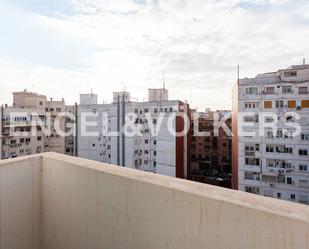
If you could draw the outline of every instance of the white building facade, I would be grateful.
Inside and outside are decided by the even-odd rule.
[[[77,156],[98,161],[142,170],[169,176],[184,178],[187,172],[188,158],[188,134],[181,137],[177,137],[169,132],[168,127],[168,123],[170,119],[170,127],[175,131],[180,131],[184,130],[184,124],[176,114],[189,112],[189,106],[180,101],[163,101],[141,102],[133,102],[128,99],[129,94],[125,93],[123,97],[117,95],[117,101],[114,93],[114,102],[110,104],[94,104],[90,103],[77,106],[77,128],[78,132],[77,139]],[[140,127],[140,134],[131,136],[121,131],[128,122],[125,117],[129,114],[133,114],[135,118],[129,122],[133,122],[133,127]],[[151,132],[151,127],[157,127],[158,133],[156,134]],[[97,135],[85,134],[85,131],[98,133]],[[85,127],[86,121],[89,124]]]
[[[233,141],[233,185],[240,190],[270,197],[308,204],[309,200],[309,82],[309,65],[300,65],[276,72],[258,75],[256,78],[240,80],[234,90],[233,105],[233,130],[234,134]],[[246,132],[253,132],[257,135],[240,134],[240,128]],[[301,128],[301,132],[296,132],[297,125]],[[275,124],[276,130],[271,128],[272,124]],[[261,123],[265,123],[265,127],[261,128]]]

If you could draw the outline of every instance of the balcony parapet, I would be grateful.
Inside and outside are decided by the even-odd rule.
[[[255,248],[264,249],[268,248],[277,249],[285,248],[296,249],[309,248],[309,208],[303,205],[221,188],[140,171],[52,153],[43,154],[0,161],[0,249],[56,249],[114,248],[145,249],[160,248],[195,249],[199,248],[216,249],[242,249]]]

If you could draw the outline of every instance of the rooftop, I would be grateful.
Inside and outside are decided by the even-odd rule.
[[[292,249],[309,248],[309,210],[307,206],[225,189],[198,183],[158,175],[53,153],[46,153],[39,155],[0,161],[0,249],[57,249],[136,248],[162,248],[193,249],[197,248],[218,249],[234,248],[240,249],[257,248],[262,249],[267,248],[276,249],[287,248]]]

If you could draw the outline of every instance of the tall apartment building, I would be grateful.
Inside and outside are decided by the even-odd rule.
[[[228,129],[231,129],[231,111],[214,111],[206,110],[206,112],[201,112],[191,111],[191,118],[192,139],[191,148],[191,162],[189,178],[191,180],[224,187],[231,188],[231,152],[232,148],[231,143],[232,139],[230,135],[226,133],[222,126],[216,132],[215,119],[221,120],[223,117],[227,117],[225,123]],[[209,133],[209,136],[202,136],[194,133],[197,127],[199,132],[205,132]],[[193,118],[196,114],[197,118]]]
[[[130,94],[126,92],[118,92],[113,94],[113,103],[109,104],[99,104],[91,102],[86,102],[81,94],[81,105],[77,106],[78,134],[76,143],[77,145],[77,156],[94,160],[142,170],[170,176],[175,176],[181,178],[187,177],[187,173],[189,161],[189,151],[188,147],[190,142],[189,134],[181,137],[177,137],[169,133],[168,128],[168,118],[176,120],[171,125],[174,130],[181,132],[184,128],[184,120],[180,117],[175,116],[179,113],[185,113],[189,116],[190,110],[188,105],[180,101],[172,101],[166,100],[158,101],[136,102],[130,101]],[[127,136],[120,131],[127,122],[125,118],[128,113],[134,113],[136,117],[132,124],[141,126],[141,136]],[[88,131],[95,132],[99,132],[98,136],[82,135],[82,126],[85,121],[82,115],[92,113],[94,117],[88,117],[87,121],[99,124],[88,128]],[[157,127],[160,114],[163,115],[162,122],[157,134],[152,134],[150,128],[152,126]],[[147,115],[151,115],[150,119],[147,119]],[[104,122],[104,114],[107,117]]]
[[[65,152],[65,137],[60,134],[58,134],[54,126],[55,126],[56,122],[57,122],[59,122],[59,127],[61,131],[65,131],[66,128],[65,123],[66,117],[61,117],[61,119],[58,115],[65,112],[65,103],[63,98],[61,101],[56,101],[51,98],[50,101],[46,101],[46,105],[45,110],[47,115],[49,115],[48,120],[50,119],[51,129],[51,133],[47,136],[45,136],[45,152],[55,152],[64,154]],[[58,118],[60,119],[57,121],[57,117]]]
[[[74,105],[69,105],[65,106],[66,117],[65,122],[65,132],[67,133],[71,132],[71,134],[65,137],[65,154],[67,155],[74,156],[78,156],[77,151],[77,134],[76,125],[78,121],[77,118],[77,107],[78,109],[77,103]],[[93,100],[90,97],[89,101],[92,103]],[[96,99],[94,103],[96,103]]]
[[[35,93],[25,91],[21,92],[13,92],[13,105],[11,106],[5,105],[1,110],[1,129],[2,138],[1,155],[2,159],[18,157],[19,156],[34,154],[49,151],[64,153],[64,138],[55,133],[54,127],[55,123],[55,115],[65,110],[65,104],[64,100],[60,101],[47,100],[46,96]],[[64,119],[60,119],[59,124],[60,128],[64,130]],[[51,127],[51,134],[46,136],[45,129]]]
[[[233,167],[233,187],[240,190],[266,196],[303,203],[309,203],[309,90],[309,65],[299,65],[297,66],[292,66],[287,69],[271,73],[260,74],[254,78],[247,78],[239,80],[233,91]],[[265,128],[259,135],[259,127],[264,119],[267,127],[267,122],[276,122],[277,131],[273,132],[272,128]],[[240,129],[243,125],[246,126],[245,131],[253,131],[258,135],[240,134]],[[301,127],[301,132],[296,136],[292,136],[296,128],[292,128],[298,123]],[[300,116],[298,121],[291,112],[295,113]],[[277,117],[268,117],[272,114],[279,116]],[[243,115],[239,118],[243,112],[249,112]],[[263,113],[266,117],[260,115]]]
[[[156,89],[148,89],[148,101],[152,102],[153,101],[166,101],[170,98],[169,97],[168,89],[164,88],[160,88]]]

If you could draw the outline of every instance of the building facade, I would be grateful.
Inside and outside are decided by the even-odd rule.
[[[261,74],[254,78],[247,78],[239,80],[233,91],[233,181],[233,188],[252,193],[302,203],[309,203],[309,90],[309,65],[300,65],[276,72]],[[301,132],[296,132],[297,125],[301,128]],[[271,128],[274,123],[276,129]],[[253,132],[252,135],[246,132]]]
[[[13,158],[21,156],[35,154],[47,151],[51,151],[60,153],[64,153],[65,149],[64,138],[55,132],[55,124],[57,124],[63,131],[65,127],[65,119],[59,119],[56,123],[56,115],[64,111],[65,109],[65,103],[63,99],[60,101],[47,100],[46,96],[35,93],[25,91],[21,92],[13,92],[13,105],[11,106],[6,105],[1,108],[1,128],[0,128],[2,136],[1,147],[1,159]]]
[[[183,113],[189,115],[190,110],[188,105],[180,101],[158,101],[136,102],[130,101],[130,94],[126,92],[114,93],[113,103],[109,104],[86,103],[84,100],[82,105],[77,106],[77,129],[78,133],[76,142],[77,146],[77,155],[80,157],[137,169],[180,178],[186,178],[188,169],[189,159],[189,133],[180,137],[170,134],[168,127],[170,126],[172,130],[179,132],[183,131],[185,125],[183,119],[176,114]],[[133,127],[138,127],[142,134],[131,136],[127,135],[123,132],[123,128],[129,122],[133,122]],[[125,119],[129,113],[134,115],[134,120],[129,121]],[[95,122],[89,127],[82,127],[86,122]],[[156,127],[158,132],[153,134],[150,127]],[[85,131],[98,133],[98,135],[84,134]],[[88,115],[87,119],[83,116]]]
[[[191,112],[191,127],[192,131],[191,160],[189,179],[191,180],[224,187],[231,188],[231,136],[221,127],[216,128],[214,124],[216,117],[219,121],[222,117],[226,117],[225,125],[229,129],[231,129],[231,111],[212,111],[208,110],[205,112]],[[199,132],[206,132],[210,135],[202,136],[196,133],[197,128]],[[197,118],[194,118],[195,114]]]

